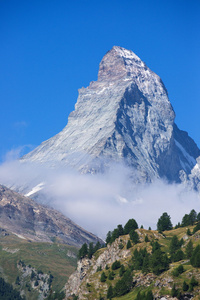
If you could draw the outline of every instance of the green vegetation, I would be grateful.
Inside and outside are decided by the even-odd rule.
[[[185,248],[185,250],[186,258],[189,259],[191,258],[193,251],[193,245],[192,240],[190,240]]]
[[[133,243],[135,244],[139,243],[139,237],[137,232],[133,229],[129,232],[129,234],[130,238]]]
[[[95,246],[91,243],[89,244],[89,248],[88,250],[88,246],[85,242],[79,250],[77,255],[78,259],[81,259],[87,256],[90,260],[92,258],[93,254],[97,252],[103,245],[101,245],[99,241],[98,241]]]
[[[158,232],[150,229],[138,228],[137,222],[133,219],[128,220],[124,227],[120,224],[113,231],[109,231],[106,239],[106,243],[112,245],[107,249],[113,249],[114,253],[121,250],[125,251],[121,258],[112,263],[108,261],[101,271],[100,265],[97,270],[102,272],[94,273],[86,279],[90,282],[89,294],[85,296],[88,300],[97,299],[134,300],[138,299],[147,300],[153,300],[156,294],[162,296],[166,295],[176,297],[181,300],[184,296],[184,293],[189,293],[196,300],[195,295],[199,295],[198,294],[200,259],[200,240],[198,234],[194,235],[200,228],[200,214],[197,214],[193,209],[188,215],[184,216],[183,220],[176,225],[176,229],[174,229],[171,222],[171,218],[166,212],[162,214],[157,223]],[[103,248],[98,254],[98,259],[103,252]],[[190,223],[186,228],[182,225]],[[127,248],[130,251],[126,252]]]
[[[37,243],[21,239],[16,236],[10,234],[6,236],[1,236],[0,241],[0,267],[1,276],[5,279],[7,283],[12,284],[14,288],[18,290],[23,289],[25,292],[25,297],[29,300],[38,299],[39,288],[34,290],[31,286],[30,281],[37,277],[39,271],[39,274],[52,274],[53,277],[51,285],[51,290],[60,293],[60,291],[66,283],[71,273],[73,273],[76,267],[77,259],[76,257],[78,250],[77,248],[72,246],[54,243]],[[22,274],[23,270],[26,266],[37,270],[36,272],[32,271],[29,276],[25,277],[22,281]],[[21,265],[21,270],[16,266]]]
[[[119,237],[126,234],[130,234],[130,233],[132,230],[135,231],[135,229],[138,229],[138,225],[136,221],[134,219],[130,219],[125,225],[123,229],[123,226],[121,224],[116,227],[113,231],[109,231],[107,234],[106,240],[106,244],[111,244]]]
[[[200,259],[200,241],[198,232],[200,229],[200,215],[193,210],[189,214],[184,216],[181,223],[173,230],[170,216],[166,212],[158,219],[157,228],[159,232],[142,228],[138,229],[138,223],[133,219],[128,220],[124,227],[120,224],[113,231],[109,231],[107,235],[106,242],[111,245],[108,249],[113,247],[114,254],[117,260],[106,261],[102,264],[98,262],[96,269],[85,284],[88,300],[97,299],[116,299],[125,300],[136,299],[149,300],[153,299],[153,294],[168,295],[179,298],[186,293],[192,293],[195,299],[195,295],[198,295]],[[74,247],[52,243],[35,243],[20,239],[11,235],[0,238],[0,269],[1,275],[12,286],[6,290],[16,289],[18,293],[23,287],[26,299],[33,300],[37,299],[41,288],[41,278],[48,284],[50,291],[45,296],[47,300],[60,300],[65,298],[62,289],[70,274],[75,270],[76,260],[76,255],[81,259],[85,257],[94,260],[98,258],[104,251],[99,242],[95,245],[91,242],[89,245],[85,244],[78,250]],[[22,276],[25,268],[30,268],[29,277],[26,279]],[[162,285],[165,278],[173,278],[166,286]],[[77,299],[77,295],[69,299]],[[91,265],[89,272],[93,269]],[[187,224],[185,228],[182,224]]]
[[[112,265],[112,270],[116,270],[120,268],[121,266],[121,265],[120,261],[118,261],[116,260]]]
[[[157,223],[157,230],[160,232],[168,230],[171,230],[172,229],[172,225],[170,216],[169,216],[165,211],[159,219]]]
[[[197,245],[192,253],[192,255],[190,261],[192,266],[198,268],[200,268],[200,245]]]
[[[100,280],[101,282],[105,282],[107,278],[107,277],[104,272],[102,272]]]
[[[127,250],[128,249],[132,247],[131,241],[129,239],[126,246]]]
[[[173,276],[177,277],[184,272],[184,268],[183,265],[179,265],[178,267],[174,269],[173,274]]]
[[[136,219],[129,219],[127,223],[125,224],[124,229],[124,234],[128,234],[132,231],[130,230],[134,230],[138,229],[138,225],[136,221],[134,220]]]
[[[139,291],[135,299],[136,300],[153,300],[154,299],[152,291],[150,291],[152,290],[148,291],[145,293],[146,292],[141,292]]]
[[[182,219],[181,226],[184,227],[192,225],[194,225],[194,224],[197,220],[197,214],[195,210],[193,208],[189,214],[185,214]]]
[[[12,285],[8,283],[6,283],[4,279],[0,277],[0,299],[9,300],[22,300],[26,298],[24,296],[23,299],[20,295],[20,294],[17,290],[13,289]]]
[[[114,290],[114,296],[121,296],[129,292],[131,289],[133,285],[132,278],[131,270],[129,268],[123,275],[122,279],[118,280],[115,285]]]

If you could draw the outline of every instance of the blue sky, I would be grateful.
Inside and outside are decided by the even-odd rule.
[[[200,103],[200,1],[196,0],[150,1],[119,0],[94,1],[40,0],[28,1],[0,0],[0,99],[1,103],[0,114],[0,161],[4,160],[7,153],[14,154],[23,149],[22,153],[31,149],[60,131],[67,123],[68,115],[74,108],[78,95],[78,88],[89,86],[89,82],[97,79],[98,66],[105,53],[115,45],[121,46],[133,51],[155,72],[161,77],[168,91],[170,100],[176,113],[176,122],[180,129],[187,131],[200,147],[200,121],[199,117]]]

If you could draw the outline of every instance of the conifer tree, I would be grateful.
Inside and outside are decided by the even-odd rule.
[[[85,257],[88,253],[88,247],[86,243],[84,243],[80,249],[78,253],[78,258],[81,259]]]
[[[174,283],[171,291],[171,295],[172,297],[176,297],[178,294],[178,289],[177,291],[176,287]]]
[[[122,264],[119,271],[119,276],[122,277],[125,272],[125,268],[123,264]]]
[[[141,295],[140,290],[137,294],[136,299],[134,300],[144,300],[143,297],[143,295]]]
[[[138,229],[138,225],[136,221],[133,219],[129,219],[127,223],[125,224],[124,229],[124,234],[129,234],[131,230],[133,230]]]
[[[187,291],[189,288],[189,286],[184,280],[183,285],[183,291]]]
[[[125,235],[124,234],[124,230],[121,224],[119,224],[118,227],[117,226],[119,236]]]
[[[88,254],[88,258],[91,259],[93,254],[94,254],[94,247],[92,241],[89,245]]]
[[[132,247],[131,241],[129,239],[126,246],[127,250],[128,249]]]
[[[113,280],[114,279],[114,275],[115,275],[113,271],[112,271],[110,272],[109,273],[108,278],[109,280]]]
[[[152,291],[151,290],[147,292],[145,300],[153,300],[154,299]]]
[[[112,234],[110,230],[107,234],[106,241],[107,244],[111,243]]]
[[[120,296],[124,295],[130,291],[132,287],[133,283],[133,280],[130,269],[128,269],[124,274],[122,278],[118,281],[117,282],[114,289],[115,293],[115,296]]]
[[[150,268],[149,255],[146,255],[144,258],[142,268],[142,272],[146,274],[147,273],[150,271]]]
[[[157,226],[157,230],[160,232],[167,230],[171,230],[172,228],[171,218],[165,211],[162,216],[158,219]]]
[[[197,214],[195,210],[193,209],[192,209],[189,215],[189,219],[190,223],[189,225],[194,225],[195,221],[196,223],[197,218]]]
[[[150,260],[150,265],[151,269],[154,274],[158,275],[165,271],[169,269],[169,260],[166,254],[165,254],[160,250],[162,249],[156,249],[152,254]]]
[[[107,278],[107,275],[106,277],[104,270],[101,275],[100,281],[103,282],[105,282]]]
[[[191,257],[190,261],[192,266],[195,267],[199,268],[200,266],[200,245],[197,245],[194,250]]]
[[[133,243],[135,244],[139,243],[139,236],[137,232],[133,229],[129,232],[129,234],[130,238]]]
[[[193,235],[192,234],[189,228],[187,230],[187,235],[189,236]]]
[[[112,286],[109,286],[107,293],[107,299],[111,299],[113,296],[113,290]]]
[[[180,254],[175,260],[176,253],[178,249],[179,250],[181,246],[180,242],[179,241],[177,236],[175,235],[174,235],[171,240],[169,248],[169,250],[171,257],[172,261],[177,261],[181,260],[179,258]]]

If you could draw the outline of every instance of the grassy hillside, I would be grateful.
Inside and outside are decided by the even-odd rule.
[[[29,270],[33,269],[35,273],[40,272],[48,275],[52,274],[53,278],[50,289],[53,291],[60,291],[64,286],[70,274],[75,270],[77,259],[76,260],[77,252],[77,248],[63,244],[52,243],[37,243],[28,241],[11,234],[7,235],[7,232],[6,235],[1,234],[0,239],[0,276],[19,290],[25,290],[26,299],[37,299],[39,293],[38,291],[40,286],[32,288],[30,281],[30,276],[23,275],[25,272],[25,268],[19,268],[19,262],[22,261],[24,266],[30,267]],[[17,276],[20,281],[16,284]],[[34,282],[32,282],[33,286]]]
[[[166,295],[180,299],[185,299],[186,294],[195,299],[200,299],[200,251],[194,259],[196,265],[192,266],[188,252],[188,244],[192,242],[194,255],[196,246],[200,245],[200,230],[192,234],[194,226],[189,226],[170,230],[159,233],[157,231],[141,229],[136,230],[140,241],[133,242],[134,237],[130,238],[131,234],[122,235],[114,240],[106,247],[96,252],[90,262],[87,257],[83,258],[81,262],[83,266],[89,266],[80,283],[80,287],[79,291],[74,293],[81,299],[102,299],[139,300],[154,299],[149,296],[152,292],[154,298]],[[113,256],[119,262],[118,266],[113,266]],[[129,239],[131,242],[131,247],[127,249],[127,243]],[[70,283],[78,277],[75,272]],[[190,228],[191,235],[187,233]],[[66,293],[70,291],[69,285]]]

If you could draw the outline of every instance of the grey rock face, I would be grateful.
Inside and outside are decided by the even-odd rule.
[[[191,173],[186,177],[185,175],[185,180],[184,180],[188,186],[192,189],[199,191],[200,191],[200,157],[199,157],[195,160],[197,161],[194,167],[191,171]]]
[[[114,46],[103,58],[99,66],[98,81],[90,83],[89,87],[80,89],[78,100],[75,106],[75,110],[70,114],[67,125],[60,133],[43,143],[32,152],[23,157],[22,161],[35,161],[48,164],[53,167],[66,165],[74,168],[83,173],[89,172],[93,173],[104,170],[110,162],[123,162],[138,172],[140,181],[151,181],[155,178],[164,178],[170,181],[180,182],[181,171],[188,175],[196,163],[196,158],[200,155],[200,151],[194,141],[184,132],[178,129],[174,122],[175,114],[168,98],[167,90],[158,75],[151,71],[133,52],[120,47]]]
[[[99,240],[96,236],[88,232],[80,227],[56,210],[41,205],[30,199],[10,190],[0,184],[0,227],[20,237],[21,238],[39,242],[51,242],[56,239],[58,242],[76,246],[80,246],[84,243],[94,242],[95,243]]]

